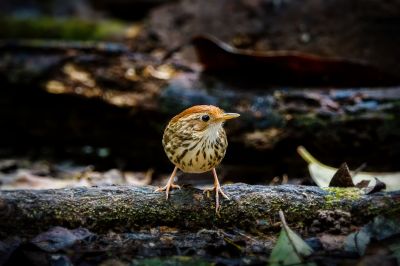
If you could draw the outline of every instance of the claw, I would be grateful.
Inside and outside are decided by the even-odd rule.
[[[209,194],[209,192],[215,190],[215,200],[216,212],[218,216],[219,214],[220,207],[219,200],[219,194],[220,194],[225,198],[229,200],[229,198],[223,191],[219,183],[215,169],[215,168],[211,171],[213,171],[214,179],[214,187],[209,189],[205,189],[203,192],[203,193],[207,193],[208,196]]]
[[[169,197],[169,192],[171,188],[173,189],[175,188],[180,189],[182,188],[178,185],[175,185],[173,182],[173,180],[176,174],[177,168],[176,166],[175,168],[169,179],[167,183],[164,187],[157,188],[154,192],[159,192],[166,191],[166,197],[167,201]]]
[[[180,189],[182,188],[178,185],[176,185],[172,183],[167,183],[167,185],[163,187],[158,188],[153,192],[159,192],[166,191],[166,199],[170,198],[169,197],[169,192],[171,188],[173,189],[177,188],[175,189]]]
[[[227,199],[230,200],[230,199],[223,191],[221,187],[218,188],[219,194],[220,192],[222,196]]]

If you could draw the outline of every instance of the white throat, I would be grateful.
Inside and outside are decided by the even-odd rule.
[[[215,142],[220,136],[219,137],[219,132],[223,125],[223,122],[218,122],[216,123],[212,123],[207,129],[204,136],[206,138],[211,142]]]

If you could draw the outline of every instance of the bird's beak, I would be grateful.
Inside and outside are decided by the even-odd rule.
[[[220,120],[225,120],[223,121],[236,118],[240,116],[240,114],[236,113],[224,113],[224,115],[223,113],[219,119]]]

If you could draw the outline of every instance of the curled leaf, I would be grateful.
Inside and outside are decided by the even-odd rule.
[[[366,193],[367,194],[371,194],[382,191],[382,190],[386,189],[386,187],[385,183],[381,182],[380,180],[375,177],[375,181],[376,181],[375,185],[369,189]]]

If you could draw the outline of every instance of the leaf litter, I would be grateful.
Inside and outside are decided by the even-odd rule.
[[[368,192],[371,193],[382,190],[389,191],[393,191],[400,190],[400,172],[380,172],[359,172],[355,175],[350,171],[346,170],[347,164],[339,172],[341,178],[345,177],[342,173],[350,172],[352,183],[355,184],[366,184],[366,181],[369,181],[368,188],[376,188]],[[326,165],[320,162],[307,151],[304,147],[300,146],[297,150],[299,154],[308,164],[308,168],[312,179],[320,188],[329,187],[331,182],[333,178],[337,173],[339,169]],[[349,179],[345,182],[349,184]],[[386,188],[384,190],[383,185],[384,184]]]
[[[30,189],[56,189],[70,187],[88,187],[98,185],[132,185],[141,186],[150,184],[152,180],[153,171],[151,168],[146,172],[139,172],[121,171],[116,169],[112,169],[104,172],[97,171],[91,166],[79,166],[68,163],[52,163],[45,161],[31,162],[24,160],[0,160],[0,190]]]

